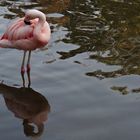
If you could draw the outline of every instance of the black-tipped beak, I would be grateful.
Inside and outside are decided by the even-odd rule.
[[[31,25],[31,22],[29,21],[24,20],[24,23],[27,25]]]

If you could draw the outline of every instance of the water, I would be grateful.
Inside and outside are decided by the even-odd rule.
[[[0,17],[1,21],[0,28],[1,35],[10,23],[19,17],[23,16],[26,9],[36,8],[44,12],[51,27],[52,33],[51,40],[47,46],[41,50],[37,50],[32,53],[31,64],[31,88],[22,88],[22,79],[20,73],[20,68],[23,52],[21,51],[9,49],[0,49],[0,81],[2,82],[0,85],[0,125],[0,139],[5,140],[14,139],[27,140],[25,139],[58,140],[113,140],[129,140],[136,139],[140,136],[139,132],[140,126],[140,112],[139,108],[140,104],[140,61],[139,63],[140,53],[139,47],[140,41],[139,37],[140,29],[139,23],[140,19],[139,8],[140,10],[140,2],[137,0],[79,0],[45,0],[47,1],[39,0],[38,1],[32,0],[7,0],[9,1],[2,0],[0,3]],[[38,126],[29,123],[35,122],[38,115],[42,115]],[[28,80],[26,75],[26,86]]]

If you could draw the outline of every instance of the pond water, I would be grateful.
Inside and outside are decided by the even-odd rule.
[[[5,140],[14,139],[27,140],[25,139],[58,140],[127,140],[137,139],[140,135],[139,131],[140,127],[140,64],[140,12],[140,0],[51,0],[0,0],[0,34],[2,34],[8,26],[11,23],[16,19],[23,16],[25,10],[34,8],[40,10],[45,13],[51,28],[52,33],[50,42],[45,48],[32,52],[31,65],[31,85],[29,89],[22,86],[22,79],[20,73],[20,68],[23,52],[18,50],[10,49],[0,49],[0,94],[0,139]],[[30,122],[35,122],[37,117],[41,117],[36,125]],[[26,75],[25,80],[28,80]]]

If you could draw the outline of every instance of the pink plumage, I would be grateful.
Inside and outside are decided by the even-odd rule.
[[[0,43],[0,47],[5,48],[14,48],[22,50],[35,50],[33,49],[44,47],[48,42],[50,38],[50,29],[49,25],[46,21],[46,19],[45,15],[41,12],[37,10],[31,10],[27,11],[24,18],[21,18],[16,21],[10,26],[8,28],[4,34],[1,38]],[[25,21],[29,22],[31,24],[27,25]]]
[[[48,22],[47,23],[45,14],[40,11],[33,9],[32,10],[28,10],[25,14],[25,17],[19,19],[9,26],[6,31],[0,39],[0,47],[3,48],[13,48],[21,50],[24,50],[24,54],[21,68],[21,72],[24,73],[24,64],[26,52],[29,51],[29,55],[27,63],[27,71],[31,70],[30,69],[30,67],[29,67],[31,51],[36,49],[44,47],[48,42],[50,38],[51,34],[50,28]]]

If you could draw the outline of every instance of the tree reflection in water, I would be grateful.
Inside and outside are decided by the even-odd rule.
[[[50,112],[50,106],[46,98],[42,95],[36,91],[31,88],[28,88],[24,87],[18,88],[6,85],[2,83],[0,85],[0,92],[3,96],[5,101],[5,103],[9,111],[10,110],[13,114],[14,112],[15,117],[16,117],[23,120],[23,122],[24,132],[26,136],[31,136],[35,137],[39,136],[43,133],[44,127],[44,122],[47,121],[48,117],[48,113]],[[37,127],[37,132],[35,132],[35,128]]]
[[[68,13],[70,16],[70,27],[68,27],[71,32],[68,37],[69,38],[62,40],[66,43],[78,44],[80,48],[77,48],[68,52],[57,52],[61,55],[60,59],[66,59],[77,55],[85,52],[89,52],[89,59],[111,67],[114,66],[120,66],[117,70],[108,69],[107,71],[103,68],[97,69],[93,71],[86,72],[86,75],[94,77],[101,79],[110,78],[115,78],[133,74],[140,75],[140,62],[137,60],[140,60],[140,50],[139,46],[140,42],[140,28],[139,23],[140,19],[139,8],[140,10],[140,5],[139,1],[129,1],[109,0],[111,1],[105,0],[104,1],[98,0],[93,1],[90,0],[86,1],[81,1],[80,3],[77,1],[73,1],[70,8],[71,11]],[[128,94],[127,90],[124,92]],[[125,91],[122,86],[123,90],[120,91]],[[115,88],[110,88],[113,89]]]

